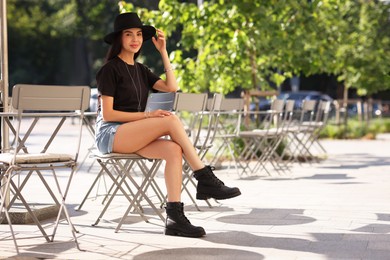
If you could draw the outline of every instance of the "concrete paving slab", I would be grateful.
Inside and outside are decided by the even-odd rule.
[[[208,236],[198,239],[166,236],[162,235],[164,224],[146,205],[145,210],[151,223],[146,223],[136,214],[129,215],[118,233],[113,232],[129,203],[120,195],[116,198],[104,218],[96,228],[92,226],[103,207],[101,203],[105,185],[101,182],[99,193],[94,192],[80,211],[75,210],[98,172],[98,167],[87,157],[75,177],[67,200],[73,223],[79,232],[77,236],[83,252],[76,249],[69,227],[63,222],[57,232],[55,242],[49,244],[42,238],[27,239],[19,240],[21,255],[16,255],[7,225],[0,225],[0,259],[213,259],[390,259],[390,148],[390,135],[381,135],[375,141],[349,140],[323,140],[322,143],[328,152],[328,159],[318,164],[295,164],[288,174],[268,176],[260,171],[257,175],[240,179],[233,168],[227,171],[227,166],[216,172],[228,185],[241,187],[242,195],[234,199],[212,203],[213,208],[209,208],[203,201],[198,202],[202,211],[197,211],[187,196],[183,195],[186,213],[193,224],[204,226]],[[18,236],[39,235],[34,225],[14,225]],[[44,203],[48,200],[47,195],[34,185],[25,192],[31,192],[28,198]],[[81,158],[86,155],[87,148],[91,145],[91,137],[86,136]],[[54,221],[50,219],[45,222],[45,227],[50,231]],[[163,185],[162,173],[157,175],[157,182]]]

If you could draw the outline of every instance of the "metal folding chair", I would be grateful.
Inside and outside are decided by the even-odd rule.
[[[237,148],[237,143],[236,141],[239,137],[241,127],[242,117],[244,109],[244,99],[240,98],[226,98],[222,99],[220,108],[219,112],[218,123],[216,131],[217,131],[214,143],[216,147],[213,157],[210,164],[214,165],[221,161],[227,151],[233,161],[237,174],[240,175],[238,167],[239,163],[238,162],[239,158],[236,156]]]
[[[308,145],[308,146],[310,150],[313,146],[317,148],[319,152],[319,156],[326,156],[327,152],[325,148],[321,145],[319,137],[321,132],[326,126],[328,122],[329,116],[331,109],[331,101],[320,101],[317,110],[316,120],[316,124],[317,128],[316,129],[313,133],[311,140]]]
[[[317,127],[316,118],[316,107],[317,101],[313,100],[303,100],[301,111],[297,113],[299,113],[299,120],[294,120],[290,125],[287,130],[288,134],[286,137],[286,146],[283,152],[282,156],[291,158],[288,161],[288,165],[294,162],[310,162],[314,158],[312,152],[308,148],[308,144],[310,140],[313,133]]]
[[[295,101],[293,100],[286,100],[284,108],[282,121],[281,126],[282,130],[278,140],[277,141],[276,145],[274,147],[275,151],[272,152],[273,156],[273,158],[278,166],[280,167],[276,169],[279,171],[283,171],[283,172],[290,169],[288,166],[288,161],[287,159],[283,157],[283,153],[286,146],[286,139],[288,135],[288,130],[294,118],[294,105]],[[282,152],[277,152],[276,150],[279,146],[279,144],[282,148]]]
[[[121,191],[130,203],[129,209],[127,213],[129,213],[134,202],[139,207],[134,209],[138,211],[143,219],[148,222],[147,218],[143,215],[142,211],[141,202],[146,192],[147,188],[152,188],[160,203],[161,208],[165,201],[165,196],[155,180],[154,177],[157,173],[162,161],[154,159],[148,159],[134,153],[126,154],[113,153],[107,154],[101,154],[94,146],[90,151],[91,155],[90,156],[99,164],[101,168],[78,207],[76,209],[77,211],[81,210],[87,200],[91,198],[91,194],[95,189],[96,193],[93,198],[95,199],[99,196],[103,196],[102,203],[105,207],[96,221],[94,225],[98,224],[118,191]],[[139,177],[137,170],[140,170],[143,178],[147,177],[150,183],[144,183],[143,188],[144,191],[137,195],[138,200],[132,199],[135,197],[134,188],[130,188],[129,184],[125,180],[127,177],[131,183],[132,175],[126,176],[128,174],[132,174]],[[102,194],[100,188],[101,181],[103,183],[105,190]],[[123,187],[118,187],[124,184],[127,188],[126,193]],[[163,219],[162,215],[157,211],[158,216]],[[135,184],[136,189],[142,186]],[[152,208],[157,208],[153,205],[152,203]],[[123,183],[119,183],[121,179]],[[106,203],[108,200],[108,206]]]
[[[107,190],[102,203],[104,207],[93,226],[97,226],[119,191],[120,191],[130,204],[116,227],[115,232],[119,231],[130,211],[134,210],[142,217],[144,221],[149,222],[143,211],[142,202],[146,201],[160,219],[165,223],[165,219],[155,204],[150,198],[150,194],[146,194],[148,190],[152,189],[159,200],[160,209],[167,199],[155,180],[155,176],[163,160],[155,159],[148,159],[134,153],[126,154],[120,154],[116,153],[104,154],[99,153],[97,149],[93,149],[93,157],[100,165],[101,169],[83,199],[77,210],[80,210],[88,198],[93,189],[99,184],[100,180],[105,180],[103,176],[108,176],[111,181],[109,190]],[[175,93],[151,93],[148,99],[146,111],[159,109],[172,110],[175,99]],[[136,179],[136,169],[140,169],[142,180],[138,183]]]
[[[258,127],[255,129],[247,131],[241,131],[240,136],[244,141],[244,148],[241,154],[241,161],[243,164],[243,172],[256,173],[261,168],[265,170],[269,176],[271,173],[266,167],[266,163],[271,163],[274,169],[279,170],[278,160],[274,160],[275,152],[280,142],[284,127],[283,120],[284,104],[284,100],[274,100],[271,105],[271,110],[266,112],[258,112],[257,115],[261,115],[263,119]],[[250,166],[252,162],[254,162],[254,166]]]
[[[256,172],[261,165],[270,175],[270,172],[265,168],[266,162],[272,165],[274,170],[278,173],[283,173],[289,170],[288,163],[283,156],[283,152],[285,145],[285,140],[294,115],[294,100],[276,100],[271,103],[271,116],[269,119],[274,121],[267,126],[273,125],[271,128],[263,129],[255,129],[256,135],[259,135],[258,138],[263,137],[263,148],[258,150],[255,157],[260,153],[257,160],[256,165],[252,170],[252,172]],[[259,145],[261,141],[257,140]]]
[[[0,211],[0,223],[6,217],[17,252],[19,253],[17,242],[9,214],[11,207],[19,200],[28,213],[46,241],[53,242],[61,217],[65,217],[74,238],[77,248],[80,249],[75,232],[77,232],[72,223],[65,202],[76,167],[81,143],[82,124],[84,116],[84,112],[89,106],[90,88],[86,86],[58,86],[17,84],[13,87],[12,108],[17,112],[1,113],[11,131],[15,136],[15,140],[6,151],[0,154],[0,173],[1,187],[0,198],[1,202]],[[48,235],[45,229],[30,206],[30,201],[23,191],[33,176],[38,176],[43,185],[59,209],[52,234]],[[73,123],[78,122],[77,132],[74,137],[75,142],[68,143],[68,153],[58,153],[65,148],[52,146],[61,135],[61,130],[64,123],[70,116]],[[45,125],[45,135],[34,134],[39,120],[47,117],[58,119],[58,125]],[[69,169],[69,173],[60,174],[60,169]],[[43,172],[51,172],[50,180]],[[16,126],[9,120],[12,116]],[[65,184],[60,182],[63,178],[67,180]],[[54,184],[48,185],[51,180]],[[36,150],[39,143],[41,146]],[[71,134],[66,131],[66,135]]]
[[[160,219],[165,223],[165,218],[147,193],[147,192],[151,186],[159,199],[159,203],[163,203],[165,197],[160,189],[154,179],[162,162],[160,159],[148,159],[136,154],[120,154],[118,153],[102,154],[95,150],[94,151],[94,157],[101,167],[101,170],[88,191],[78,209],[80,209],[96,184],[98,179],[104,174],[108,176],[112,182],[112,184],[104,200],[104,207],[100,214],[93,225],[94,226],[98,225],[113,200],[117,195],[119,190],[128,201],[129,205],[118,224],[115,230],[115,233],[119,231],[129,213],[133,209],[142,217],[145,222],[149,222],[149,219],[143,214],[142,202],[146,201]],[[140,169],[142,176],[141,181],[137,181],[134,171],[136,166]]]
[[[215,138],[218,121],[219,111],[222,98],[222,94],[214,94],[212,99],[208,100],[207,94],[183,93],[177,93],[175,105],[175,111],[182,121],[200,158],[203,159],[212,146]],[[191,200],[197,209],[200,210],[195,200],[190,191],[188,186],[190,183],[195,187],[197,186],[192,177],[192,171],[184,157],[183,159],[183,185],[182,190],[185,190]],[[209,207],[211,207],[210,201],[205,200]]]
[[[303,156],[309,156],[309,159],[305,159],[310,162],[314,160],[319,163],[319,157],[326,155],[326,151],[319,141],[319,137],[320,133],[327,123],[330,110],[331,101],[320,101],[316,103],[315,112],[315,116],[314,121],[309,121],[303,122],[301,128],[306,128],[305,135],[301,140],[301,146],[298,152]],[[318,154],[312,148],[317,148]]]

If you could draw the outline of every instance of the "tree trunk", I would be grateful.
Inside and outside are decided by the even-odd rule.
[[[345,140],[347,132],[348,118],[348,86],[344,85],[343,100],[343,108],[344,112],[343,119],[344,117],[343,124],[344,122],[343,137]]]

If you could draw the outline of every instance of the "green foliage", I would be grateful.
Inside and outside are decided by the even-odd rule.
[[[377,1],[351,0],[302,1],[296,0],[285,1],[245,0],[209,0],[199,7],[195,4],[176,0],[160,0],[158,10],[149,11],[144,8],[136,8],[130,4],[123,4],[124,11],[135,10],[143,15],[149,23],[154,24],[167,32],[168,36],[179,30],[181,37],[171,58],[177,68],[178,81],[182,90],[196,92],[208,90],[215,92],[227,93],[239,85],[247,89],[267,89],[272,85],[278,85],[288,78],[295,74],[309,75],[319,73],[337,74],[340,82],[344,82],[347,87],[355,87],[368,94],[389,88],[390,84],[389,72],[390,64],[389,46],[390,46],[389,6]]]
[[[102,42],[103,35],[112,30],[112,23],[118,12],[135,11],[139,13],[144,23],[151,24],[164,30],[168,37],[168,47],[181,90],[187,92],[202,92],[207,91],[227,93],[239,85],[246,89],[259,89],[266,90],[279,85],[287,78],[297,74],[309,75],[321,73],[338,76],[338,80],[347,86],[357,88],[359,94],[369,94],[390,88],[390,31],[389,6],[382,1],[364,0],[315,0],[309,1],[287,0],[208,0],[199,8],[195,1],[169,0],[152,1],[74,0],[7,0],[9,41],[10,85],[17,83],[84,84],[94,85],[94,77],[101,64],[108,46]],[[155,53],[154,47],[149,41],[143,48],[143,61],[157,73],[162,72],[161,60]]]
[[[356,119],[355,120],[349,119],[346,129],[344,125],[340,125],[328,124],[322,131],[319,138],[340,139],[352,139],[367,138],[371,139],[376,137],[377,134],[382,133],[390,133],[390,119],[386,118],[377,119],[371,120],[369,124],[366,122],[362,122]]]
[[[385,119],[387,120],[384,120],[380,131],[383,133],[390,133],[390,121],[389,119]]]
[[[329,124],[321,131],[320,138],[338,139],[344,138],[343,137],[343,131],[342,126],[335,125]]]
[[[100,66],[108,46],[104,45],[102,39],[105,34],[112,30],[112,22],[118,11],[117,2],[110,0],[43,0],[8,0],[7,5],[9,56],[10,88],[17,83],[58,84],[85,84],[93,86],[96,71]]]

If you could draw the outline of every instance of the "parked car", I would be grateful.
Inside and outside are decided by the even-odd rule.
[[[258,98],[258,101],[256,102],[252,102],[249,107],[250,111],[265,111],[270,109],[272,101],[272,99],[268,99],[264,97]]]
[[[333,102],[333,98],[326,94],[324,94],[318,91],[298,91],[296,92],[284,92],[278,95],[277,99],[289,100],[293,100],[295,101],[294,106],[295,109],[300,109],[304,100],[329,101]]]
[[[324,94],[318,91],[299,91],[295,92],[283,92],[279,94],[276,98],[278,99],[289,100],[293,100],[295,101],[294,105],[294,109],[300,109],[302,105],[303,100],[316,100],[329,101],[333,102],[333,98],[326,94]],[[253,103],[249,106],[251,111],[255,111],[257,107],[255,106],[258,106],[258,110],[262,111],[270,109],[272,101],[271,99],[261,98],[258,103],[258,104]]]
[[[97,88],[91,88],[90,103],[89,107],[89,111],[94,112],[96,112],[98,107],[98,92]]]
[[[372,105],[371,103],[371,116],[374,117],[380,117],[384,114],[382,110],[383,110],[383,106],[381,106],[377,103],[373,103]],[[353,117],[358,116],[359,112],[358,103],[353,103],[355,104],[348,104],[347,108],[348,114],[348,116]],[[364,117],[365,115],[365,107],[363,103],[360,103],[360,113],[362,113]]]

